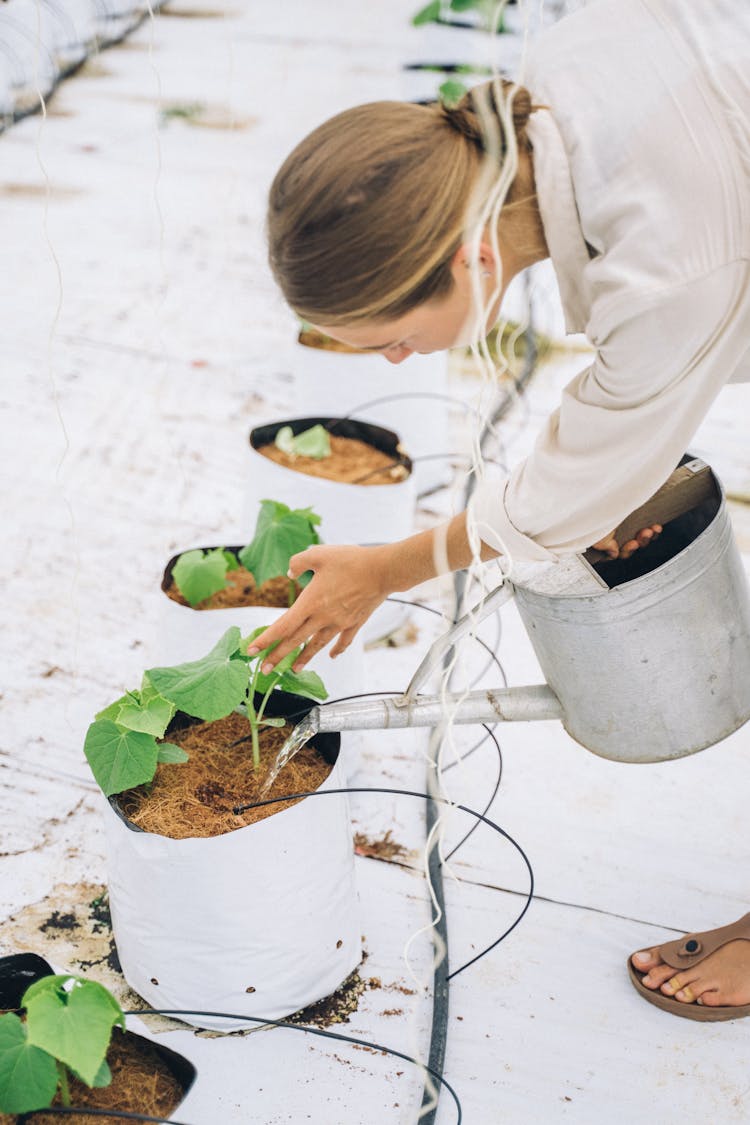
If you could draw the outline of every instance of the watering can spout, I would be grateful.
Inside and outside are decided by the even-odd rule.
[[[396,729],[408,727],[437,727],[448,722],[463,724],[509,721],[562,720],[563,708],[554,692],[544,684],[462,693],[416,697],[396,696],[330,704],[312,709],[308,717],[316,732],[338,732],[348,730],[381,729]]]

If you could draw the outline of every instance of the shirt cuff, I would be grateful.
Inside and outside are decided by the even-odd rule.
[[[484,478],[478,485],[470,500],[467,511],[468,528],[470,537],[474,535],[506,558],[512,570],[513,561],[557,562],[557,556],[517,529],[510,519],[505,507],[505,495],[509,479],[486,466]]]

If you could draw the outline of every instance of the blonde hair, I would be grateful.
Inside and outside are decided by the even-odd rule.
[[[525,129],[535,107],[526,88],[496,79],[471,90],[455,108],[398,102],[378,102],[356,107],[331,118],[306,137],[284,162],[271,187],[267,223],[270,266],[288,303],[299,316],[314,323],[330,326],[395,319],[428,300],[446,296],[452,287],[451,261],[473,223],[478,222],[508,155],[515,161],[518,148],[530,148]],[[510,125],[515,136],[505,136]]]

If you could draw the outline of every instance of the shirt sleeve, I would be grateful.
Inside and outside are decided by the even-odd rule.
[[[607,317],[612,326],[603,338],[594,340],[597,351],[595,362],[566,385],[560,406],[548,419],[530,456],[505,480],[486,473],[469,506],[469,523],[481,540],[514,560],[549,560],[584,550],[614,530],[624,518],[653,495],[674,470],[719,390],[747,360],[750,349],[750,262],[738,261],[643,301],[618,317]]]

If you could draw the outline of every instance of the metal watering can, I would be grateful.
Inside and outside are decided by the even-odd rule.
[[[529,583],[508,582],[491,593],[432,646],[403,695],[316,707],[309,713],[307,727],[319,731],[441,726],[449,715],[456,724],[559,719],[572,738],[597,755],[621,762],[658,762],[686,756],[721,741],[750,718],[750,603],[748,584],[734,539],[720,483],[706,464],[688,455],[662,488],[617,528],[616,540],[623,544],[640,528],[659,522],[665,528],[658,542],[624,560],[605,561],[594,549],[551,567]],[[513,595],[547,683],[443,696],[419,696],[419,689],[439,666],[446,651]]]

